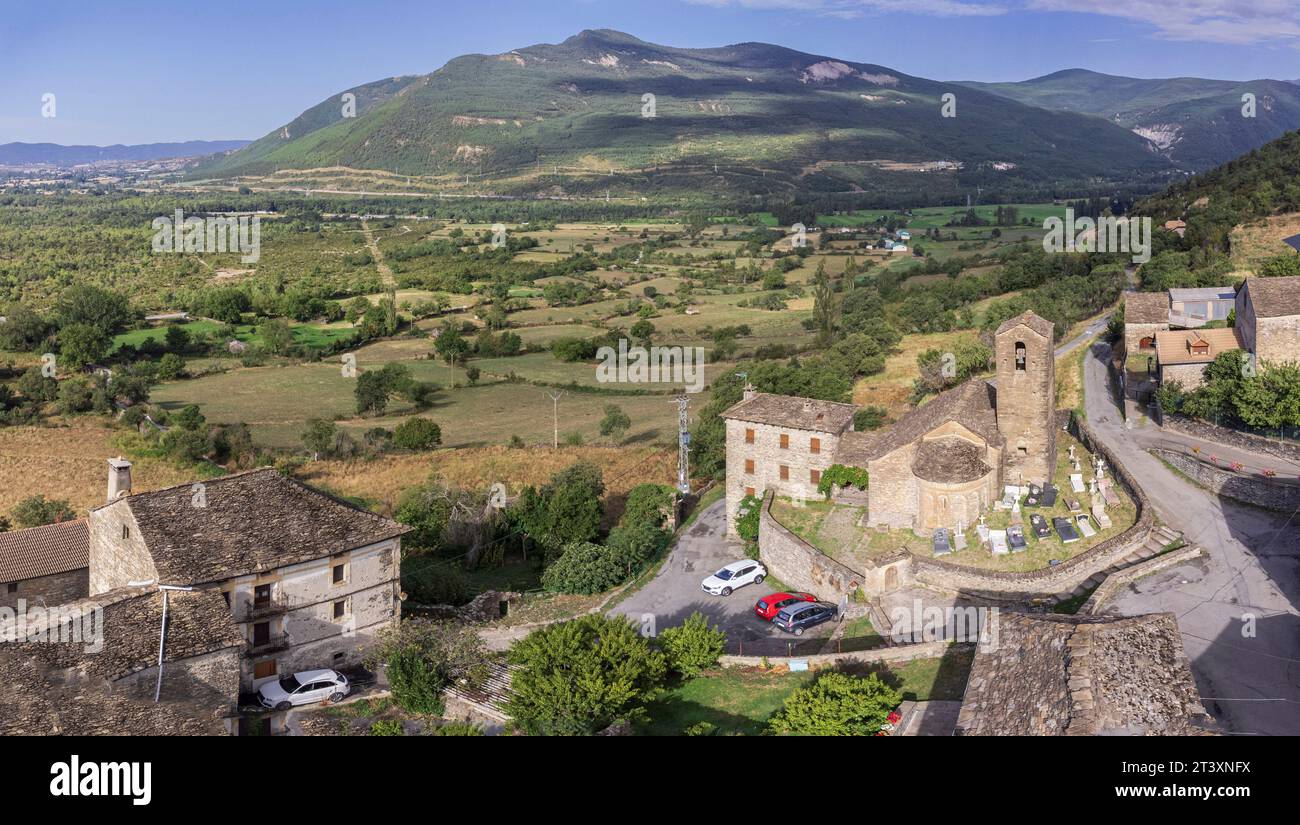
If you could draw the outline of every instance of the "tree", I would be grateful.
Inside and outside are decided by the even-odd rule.
[[[665,655],[669,669],[687,678],[694,677],[704,670],[715,666],[725,649],[726,635],[722,630],[710,627],[706,618],[701,612],[695,612],[680,626],[666,629],[659,637],[659,644]]]
[[[406,540],[407,544],[427,550],[437,550],[443,546],[445,532],[457,500],[450,489],[438,484],[429,484],[408,488],[402,494],[393,515],[397,521],[414,529]]]
[[[627,618],[592,614],[536,630],[511,646],[508,660],[517,667],[512,676],[512,694],[506,709],[516,725],[530,735],[591,735],[620,720],[632,721],[644,717],[644,707],[660,693],[667,668],[664,655],[650,648],[650,644]]]
[[[0,313],[6,320],[0,327],[0,349],[16,351],[32,351],[43,343],[51,331],[49,322],[35,311],[22,304],[12,303],[3,308]]]
[[[541,578],[542,587],[560,593],[589,595],[606,591],[620,584],[626,579],[627,571],[608,547],[589,542],[566,545],[561,556],[545,570]]]
[[[73,323],[63,327],[59,332],[60,356],[65,366],[74,369],[99,362],[107,355],[111,342],[110,336],[98,327],[83,323]]]
[[[487,678],[486,651],[476,629],[467,625],[416,618],[407,618],[398,625],[386,628],[379,633],[375,646],[367,657],[367,664],[373,668],[384,664],[394,701],[410,714],[437,715],[443,712],[442,691],[451,684],[479,685]]]
[[[176,379],[184,375],[186,367],[184,359],[179,355],[173,352],[168,352],[162,356],[158,363],[158,367],[156,373],[157,378],[164,381]]]
[[[389,398],[389,389],[388,384],[381,372],[368,371],[361,374],[357,377],[355,389],[356,409],[357,413],[361,415],[372,412],[378,414],[382,413],[386,409]]]
[[[135,317],[125,297],[89,284],[77,284],[66,289],[55,304],[55,313],[61,327],[65,328],[71,325],[83,325],[95,328],[105,339],[124,329]]]
[[[887,421],[888,411],[882,407],[869,405],[856,410],[853,418],[855,431],[863,432],[878,429]]]
[[[172,423],[186,430],[197,431],[205,425],[206,421],[198,406],[190,403],[172,415]]]
[[[886,721],[890,712],[901,702],[902,694],[888,685],[875,673],[860,678],[835,671],[822,671],[811,685],[797,690],[786,699],[782,708],[770,719],[769,728],[770,733],[812,736],[874,736]]]
[[[441,432],[438,424],[426,418],[413,417],[402,421],[395,429],[393,433],[393,444],[397,449],[409,451],[420,451],[433,449],[441,443]]]
[[[45,376],[40,367],[33,366],[24,371],[16,385],[18,392],[25,399],[35,404],[42,404],[54,400],[58,391],[58,383],[54,378]]]
[[[813,316],[814,326],[817,331],[817,341],[820,346],[824,346],[830,343],[835,331],[835,301],[833,289],[828,275],[825,270],[824,259],[819,265],[813,279],[813,295],[814,299]]]
[[[471,346],[461,333],[458,327],[449,322],[443,325],[435,342],[435,351],[449,366],[463,361]]]
[[[656,331],[655,326],[648,320],[643,318],[634,323],[629,332],[633,339],[645,347],[649,347],[653,336]]]
[[[188,348],[191,342],[191,337],[188,331],[185,327],[173,324],[167,327],[164,336],[164,343],[170,353],[183,354]]]
[[[313,459],[318,460],[322,454],[329,452],[334,443],[337,428],[334,422],[321,419],[310,419],[307,423],[307,429],[302,433],[301,438],[304,447],[313,454]]]
[[[553,475],[549,483],[539,490],[531,486],[526,487],[514,512],[523,530],[530,538],[553,549],[594,539],[598,533],[603,511],[601,500],[605,490],[599,466],[585,462],[579,462]]]
[[[621,442],[623,436],[630,427],[631,423],[629,416],[618,406],[614,404],[607,404],[604,408],[604,416],[599,426],[599,431],[602,436],[613,437],[615,442]]]
[[[31,528],[75,519],[75,513],[67,500],[48,500],[40,493],[21,500],[13,509],[12,513],[15,523],[21,528]]]
[[[263,345],[267,351],[277,355],[283,355],[289,352],[294,344],[292,329],[287,320],[278,317],[262,324],[258,331],[262,339]]]

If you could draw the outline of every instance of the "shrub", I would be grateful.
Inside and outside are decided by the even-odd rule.
[[[695,612],[681,626],[666,629],[659,637],[660,646],[664,653],[669,668],[685,677],[690,678],[709,668],[715,666],[725,649],[726,635],[722,630],[710,627],[703,613]]]
[[[518,727],[532,735],[592,735],[619,720],[634,721],[645,716],[644,705],[659,695],[667,669],[663,655],[655,651],[627,618],[587,615],[574,620],[543,627],[511,646],[509,661],[517,667],[512,676],[512,694],[506,709]]]
[[[398,449],[408,451],[420,451],[433,449],[441,444],[441,430],[438,424],[428,419],[416,417],[407,419],[400,423],[393,432],[393,445]]]
[[[546,569],[541,578],[541,583],[546,589],[562,593],[588,595],[605,591],[622,583],[627,574],[626,568],[608,547],[589,542],[568,544],[559,558]]]
[[[75,514],[69,502],[62,500],[47,500],[41,493],[22,500],[12,509],[14,520],[20,528],[36,527],[75,519]]]
[[[405,734],[403,726],[400,722],[393,720],[377,720],[370,726],[370,735],[375,736],[402,736]]]
[[[482,728],[470,722],[449,722],[436,727],[429,732],[429,735],[436,736],[484,736],[485,734]]]
[[[471,685],[481,684],[486,677],[485,652],[482,641],[473,628],[448,622],[437,622],[424,619],[407,619],[398,626],[381,631],[376,645],[367,655],[367,663],[373,667],[381,663],[387,663],[387,674],[394,701],[407,712],[424,715],[442,714],[444,708],[441,692],[448,685],[461,682]]]
[[[769,732],[776,734],[811,735],[818,736],[875,735],[886,721],[889,714],[901,701],[901,693],[888,685],[875,673],[860,678],[834,671],[824,671],[808,686],[797,690],[786,699],[783,706],[769,721]]]

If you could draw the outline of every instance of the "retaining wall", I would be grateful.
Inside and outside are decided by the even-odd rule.
[[[1249,451],[1293,461],[1300,461],[1300,445],[1279,441],[1226,428],[1180,415],[1164,415],[1161,424],[1162,428]]]
[[[1300,485],[1271,481],[1266,479],[1238,474],[1229,469],[1215,466],[1180,452],[1154,447],[1151,452],[1215,494],[1273,510],[1293,512],[1300,508]]]
[[[956,645],[947,641],[933,641],[865,651],[787,657],[722,655],[719,660],[722,667],[753,667],[765,664],[788,664],[790,660],[807,661],[810,669],[833,667],[843,662],[861,663],[874,662],[897,663],[943,656],[952,649],[973,647],[973,645]]]

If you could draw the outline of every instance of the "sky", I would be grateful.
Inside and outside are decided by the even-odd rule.
[[[882,65],[907,74],[943,80],[1023,80],[1071,67],[1138,77],[1192,76],[1239,80],[1300,78],[1300,4],[1292,0],[1108,0],[803,0],[392,0],[216,0],[164,3],[135,0],[0,0],[0,141],[99,144],[257,138],[292,120],[301,111],[352,86],[390,76],[429,73],[462,53],[498,53],[534,44],[559,42],[583,29],[613,28],[652,42],[681,47],[706,47],[759,40],[836,58]]]

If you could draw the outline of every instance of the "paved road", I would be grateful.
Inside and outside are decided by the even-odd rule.
[[[691,528],[682,535],[657,576],[610,612],[626,615],[641,626],[652,617],[656,632],[681,624],[694,612],[703,612],[711,624],[722,628],[728,634],[728,652],[758,655],[785,655],[797,638],[776,629],[753,614],[753,603],[772,590],[768,582],[742,588],[727,597],[713,596],[701,590],[700,583],[710,573],[728,563],[745,558],[740,542],[728,540],[725,534],[725,498],[705,509]],[[799,654],[813,652],[834,629],[834,623],[826,623],[801,636],[793,652]]]
[[[1210,552],[1207,560],[1181,566],[1142,581],[1115,599],[1106,612],[1128,615],[1169,610],[1176,615],[1202,698],[1226,731],[1238,734],[1300,734],[1300,592],[1300,515],[1292,518],[1221,499],[1176,475],[1145,450],[1143,431],[1127,429],[1109,390],[1105,359],[1110,358],[1107,344],[1094,344],[1085,364],[1086,411],[1094,433],[1124,461],[1147,494],[1161,519]]]

